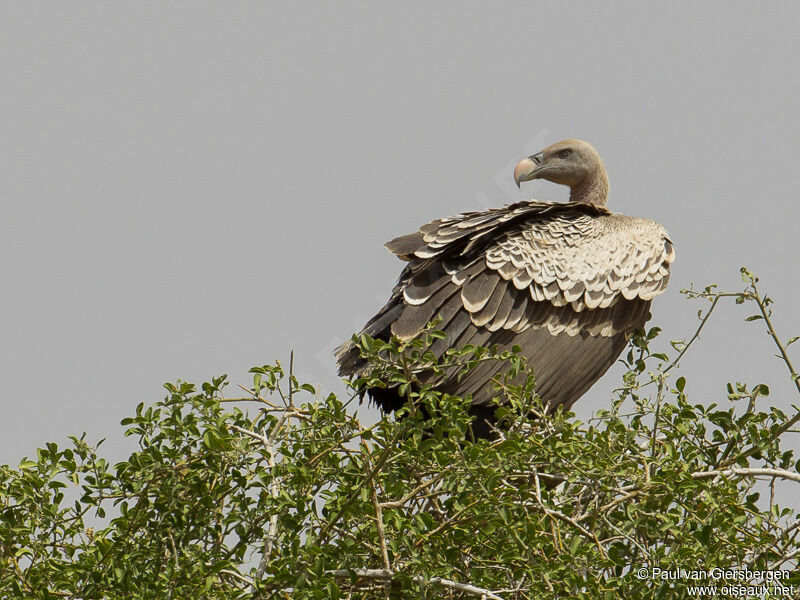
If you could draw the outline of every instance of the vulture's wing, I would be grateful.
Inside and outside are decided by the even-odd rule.
[[[460,348],[467,344],[505,348],[519,345],[536,377],[537,392],[551,408],[562,404],[569,408],[613,363],[634,331],[648,321],[650,300],[666,288],[674,250],[666,231],[655,222],[612,214],[603,208],[580,203],[560,204],[528,201],[482,212],[473,212],[431,222],[417,232],[388,242],[387,248],[408,262],[386,306],[365,326],[364,333],[384,339],[393,334],[402,339],[414,339],[431,319],[441,317],[438,326],[447,336],[433,345],[433,352],[439,356],[449,347]],[[472,406],[484,405],[497,394],[491,380],[504,365],[497,361],[485,362],[461,378],[452,377],[436,384],[444,391],[463,396],[472,394]],[[352,344],[345,344],[338,352],[341,375],[357,376],[366,365]],[[382,393],[374,398],[386,409],[394,409],[403,403]]]

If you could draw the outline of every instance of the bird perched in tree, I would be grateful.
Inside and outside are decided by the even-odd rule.
[[[469,212],[429,222],[417,231],[386,243],[388,249],[407,263],[388,302],[361,330],[372,338],[410,340],[418,336],[432,319],[439,318],[436,328],[447,334],[430,348],[439,357],[448,349],[472,345],[508,349],[519,346],[535,376],[536,390],[548,411],[570,408],[611,366],[635,331],[647,322],[652,299],[666,289],[675,252],[667,231],[654,221],[612,213],[605,207],[610,184],[601,158],[589,143],[568,138],[518,162],[513,174],[517,184],[540,178],[571,187],[569,202],[555,203],[530,200],[480,212]],[[501,361],[485,361],[461,378],[447,377],[434,382],[438,390],[463,397],[471,396],[470,411],[491,425],[494,406],[491,401],[499,394],[491,379],[505,366]],[[351,341],[336,350],[341,375],[355,378],[364,374],[369,366]],[[397,410],[405,401],[393,388],[369,390],[370,396],[385,411]]]

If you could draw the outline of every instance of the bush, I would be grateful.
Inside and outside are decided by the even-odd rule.
[[[800,551],[800,524],[794,511],[759,496],[759,479],[789,486],[800,482],[795,455],[781,443],[800,415],[761,409],[757,399],[770,393],[766,385],[732,384],[723,406],[692,404],[685,394],[685,379],[673,373],[692,343],[673,343],[675,358],[649,350],[659,331],[655,328],[634,338],[626,358],[628,370],[609,407],[586,424],[568,414],[542,415],[531,377],[522,387],[497,381],[509,403],[502,410],[506,421],[494,440],[469,441],[465,400],[411,385],[419,368],[468,368],[483,360],[508,360],[511,377],[525,365],[518,355],[477,348],[458,349],[438,361],[425,351],[426,344],[358,340],[375,367],[374,376],[354,383],[358,386],[399,384],[410,401],[401,419],[388,418],[368,427],[359,422],[342,400],[301,383],[279,363],[252,369],[254,380],[247,398],[224,397],[225,376],[196,387],[187,383],[167,384],[167,398],[122,421],[126,435],[137,437],[139,450],[112,467],[84,437],[73,437],[70,449],[50,443],[16,468],[0,466],[0,542],[2,546],[0,596],[19,598],[536,598],[684,598],[692,585],[799,585],[798,576],[788,573]],[[772,301],[758,292],[756,278],[744,270],[745,290],[720,294],[713,286],[686,294],[708,304],[697,332],[726,297],[757,308],[751,319],[763,321],[800,392],[800,383],[785,348],[770,321]]]

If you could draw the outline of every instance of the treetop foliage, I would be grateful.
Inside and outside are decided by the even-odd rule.
[[[522,385],[509,384],[526,365],[517,353],[478,348],[454,349],[439,360],[425,350],[440,333],[431,328],[426,338],[409,343],[357,340],[374,367],[371,376],[352,384],[356,387],[398,385],[409,401],[398,417],[363,425],[350,403],[300,381],[279,363],[252,368],[253,382],[243,397],[226,397],[224,375],[197,387],[184,381],[167,385],[164,401],[140,406],[122,424],[139,449],[114,466],[83,436],[72,438],[68,449],[49,443],[15,467],[0,466],[0,598],[222,598],[685,598],[690,581],[651,577],[653,570],[736,569],[752,575],[741,585],[756,585],[766,577],[764,571],[791,570],[800,551],[800,526],[795,507],[779,507],[773,492],[777,486],[798,486],[800,474],[790,438],[800,415],[765,406],[769,386],[731,382],[727,397],[709,405],[693,403],[677,367],[720,301],[731,298],[756,310],[749,319],[764,325],[800,394],[799,380],[785,343],[771,324],[772,299],[759,293],[757,278],[743,269],[745,288],[741,292],[685,291],[703,304],[697,334],[665,351],[655,351],[657,327],[634,337],[624,360],[627,370],[608,407],[584,424],[568,413],[544,414],[532,376]],[[494,440],[471,440],[467,401],[414,383],[420,369],[468,369],[485,360],[507,360],[509,376],[496,382],[505,404],[499,411],[504,420]],[[780,583],[800,585],[797,573]]]

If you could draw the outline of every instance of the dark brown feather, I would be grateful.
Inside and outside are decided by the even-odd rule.
[[[461,293],[461,297],[465,307],[469,311],[473,313],[481,310],[488,302],[501,278],[496,272],[484,269],[480,272],[472,276],[462,288]]]
[[[500,279],[497,283],[489,299],[483,307],[477,313],[473,314],[473,324],[480,326],[484,326],[493,320],[503,300],[509,292],[507,282]]]
[[[400,316],[391,326],[391,332],[402,340],[409,340],[417,336],[422,330],[434,317],[436,313],[448,298],[459,290],[455,285],[448,283],[421,305],[412,305],[406,304]]]
[[[451,284],[451,276],[445,270],[442,264],[437,262],[422,270],[410,278],[404,289],[404,294],[407,300],[413,304],[417,304],[425,301],[447,284]]]
[[[401,236],[390,241],[385,244],[386,248],[396,255],[407,260],[410,257],[419,249],[425,245],[421,231]]]

